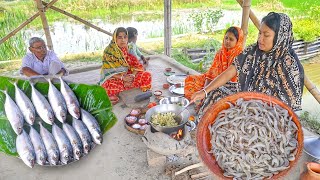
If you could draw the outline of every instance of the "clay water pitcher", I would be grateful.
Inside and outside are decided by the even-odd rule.
[[[320,180],[320,164],[312,162],[308,162],[310,163],[307,163],[307,171],[302,174],[300,178],[302,180]]]

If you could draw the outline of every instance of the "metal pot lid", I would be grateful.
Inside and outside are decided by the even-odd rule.
[[[311,156],[317,159],[320,159],[320,138],[318,137],[311,137],[309,138],[305,138],[304,141],[304,151]]]

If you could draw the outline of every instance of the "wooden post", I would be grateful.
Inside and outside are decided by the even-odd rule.
[[[51,50],[53,50],[53,46],[52,41],[50,34],[48,23],[45,15],[45,10],[43,5],[41,1],[42,0],[35,0],[37,5],[37,7],[39,11],[43,27],[46,37],[47,43],[48,48]]]
[[[99,31],[109,35],[112,36],[113,34],[101,28],[96,26],[89,22],[81,18],[70,13],[58,8],[54,6],[51,6],[50,8],[65,15],[70,17],[82,23]],[[45,2],[41,2],[45,5],[48,3]]]
[[[171,31],[172,33],[171,24],[171,5],[172,0],[164,0],[164,53],[169,57],[171,57]]]
[[[12,31],[7,35],[0,40],[0,44],[1,44],[7,40],[11,37],[15,35],[18,32],[24,27],[30,23],[36,18],[40,15],[40,12],[35,13],[32,17],[31,17],[24,22],[15,29]],[[44,9],[46,10],[51,6],[57,1],[59,0],[54,0],[47,4]]]
[[[260,21],[259,20],[252,11],[250,8],[250,12],[249,16],[252,21],[257,28],[259,29],[260,27]],[[242,8],[243,4],[243,0],[237,0],[237,1],[240,5]]]
[[[304,85],[308,90],[314,97],[318,102],[319,104],[320,102],[320,93],[316,86],[310,81],[306,74],[304,74]],[[259,29],[260,25],[260,21],[256,18],[251,18],[251,15],[250,17],[251,19],[258,29]],[[252,11],[250,11],[250,14],[252,14],[252,16],[256,17]]]
[[[243,31],[244,36],[243,41],[243,47],[245,47],[247,37],[248,33],[248,26],[249,16],[250,12],[251,0],[243,0],[242,11],[242,19],[241,28]]]

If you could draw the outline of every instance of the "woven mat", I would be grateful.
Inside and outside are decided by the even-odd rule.
[[[146,107],[149,103],[150,102],[150,98],[147,99],[139,102],[135,102],[134,98],[138,95],[143,93],[139,88],[135,88],[133,89],[129,89],[131,90],[124,91],[119,94],[119,96],[121,99],[126,105],[127,106],[131,108],[142,108]]]

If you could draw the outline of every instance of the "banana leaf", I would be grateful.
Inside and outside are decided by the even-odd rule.
[[[93,85],[79,84],[69,83],[70,88],[71,88],[77,97],[79,101],[81,107],[91,113],[95,117],[98,122],[103,133],[109,130],[117,121],[115,114],[112,111],[112,106],[108,96],[107,96],[106,92],[102,87],[97,85]],[[5,96],[1,91],[0,96],[0,151],[13,156],[18,156],[15,143],[16,139],[16,135],[11,126],[6,116],[4,108]],[[20,80],[12,78],[4,77],[0,77],[0,90],[6,90],[13,100],[15,100],[15,92],[14,85],[11,83],[16,81],[19,88],[24,91],[27,96],[31,99],[31,87],[28,80]],[[49,84],[46,82],[37,82],[34,87],[42,94],[47,98]],[[67,123],[71,124],[72,117],[69,114],[67,117]],[[51,133],[51,126],[45,123],[41,123],[48,129]],[[39,131],[39,124],[36,123],[32,126]],[[25,121],[24,129],[28,132],[29,128]],[[56,119],[55,120],[56,124],[61,127],[61,123]],[[57,88],[60,89],[60,83],[54,83]],[[40,117],[37,117],[36,120],[40,121]]]

